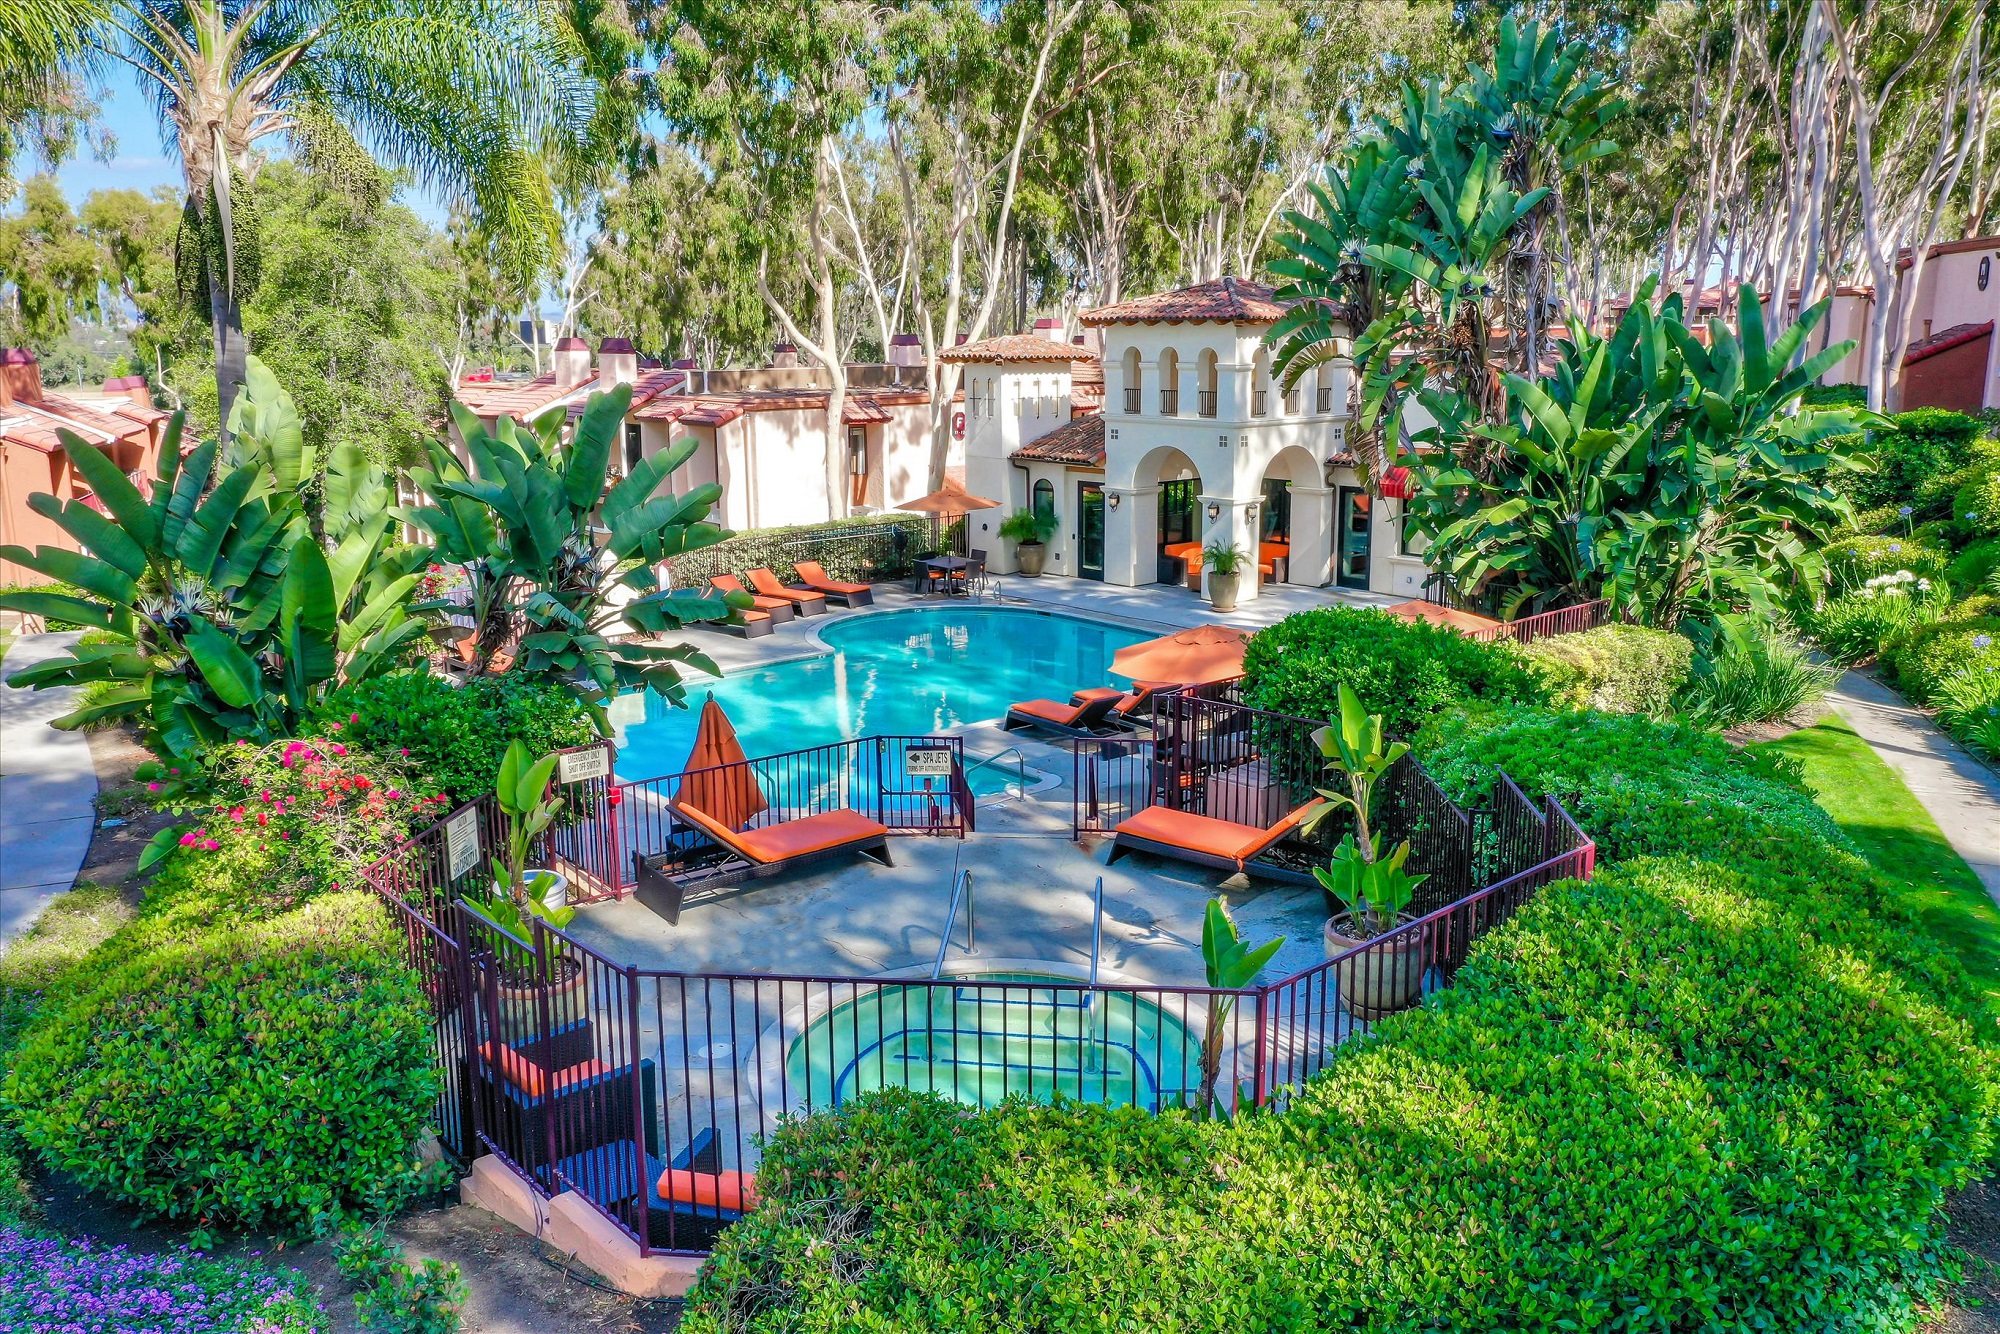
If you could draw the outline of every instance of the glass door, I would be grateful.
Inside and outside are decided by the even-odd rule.
[[[1339,587],[1367,589],[1369,585],[1371,546],[1371,495],[1361,488],[1341,487],[1338,499],[1338,541],[1336,582]]]
[[[1080,577],[1102,581],[1104,575],[1105,503],[1102,485],[1093,483],[1078,483],[1078,573]]]
[[[1197,497],[1201,485],[1197,479],[1176,479],[1162,482],[1158,502],[1156,581],[1164,583],[1176,583],[1183,577],[1180,559],[1167,556],[1168,549],[1191,543],[1199,545],[1201,536],[1200,512]]]

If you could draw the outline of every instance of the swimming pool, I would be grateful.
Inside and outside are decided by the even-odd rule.
[[[1113,653],[1150,635],[1062,615],[1020,609],[959,604],[875,613],[835,621],[820,633],[830,652],[690,684],[691,707],[711,691],[734,725],[746,753],[753,758],[875,734],[924,735],[1003,716],[1010,703],[1033,697],[1067,698],[1077,688],[1112,683],[1108,670]],[[649,690],[617,697],[610,710],[617,732],[619,778],[634,781],[679,773],[693,746],[699,709],[675,709]],[[994,791],[1007,780],[990,769],[975,775]]]
[[[927,984],[888,984],[829,1009],[793,1040],[786,1059],[786,1079],[813,1107],[825,1107],[887,1086],[934,1092],[972,1106],[990,1107],[1015,1094],[1045,1102],[1056,1096],[1109,1105],[1133,1105],[1155,1110],[1180,1103],[1199,1086],[1199,1040],[1180,1019],[1165,1012],[1153,1001],[1129,992],[1092,990],[1072,979],[1036,974],[997,973]]]

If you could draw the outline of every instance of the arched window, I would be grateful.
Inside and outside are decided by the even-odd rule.
[[[1178,381],[1179,373],[1177,352],[1169,347],[1161,353],[1158,360],[1160,387],[1160,410],[1163,415],[1178,415]]]
[[[1333,396],[1334,384],[1333,367],[1327,363],[1323,363],[1317,368],[1314,411],[1319,414],[1331,414],[1334,410]]]
[[[1198,415],[1210,418],[1217,416],[1217,358],[1213,349],[1203,349],[1198,358],[1197,382],[1198,386]]]
[[[1138,415],[1141,411],[1142,380],[1143,376],[1139,351],[1135,346],[1126,350],[1123,357],[1124,410],[1127,415]]]
[[[1270,404],[1270,359],[1267,349],[1260,347],[1253,358],[1251,413],[1252,417],[1263,417],[1269,414]]]
[[[1040,479],[1035,482],[1032,489],[1031,511],[1046,525],[1052,525],[1056,520],[1053,485],[1048,479]]]

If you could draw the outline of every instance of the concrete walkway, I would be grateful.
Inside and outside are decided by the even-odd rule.
[[[2000,902],[2000,779],[1887,687],[1866,674],[1849,671],[1829,697],[1832,706],[1898,775],[1932,816],[1949,843],[1975,872],[1996,902]]]
[[[72,887],[90,845],[95,823],[94,798],[98,789],[90,746],[82,733],[55,731],[47,722],[75,708],[77,688],[15,689],[0,684],[0,943],[27,929],[51,899]],[[21,636],[10,645],[0,666],[0,678],[57,656],[78,641],[80,631]]]

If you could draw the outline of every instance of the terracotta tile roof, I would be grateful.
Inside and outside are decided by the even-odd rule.
[[[1909,344],[1905,353],[1903,364],[1907,366],[1992,333],[1995,327],[1993,319],[1979,323],[1962,323],[1937,332],[1928,337]]]
[[[1075,360],[1078,348],[1071,344],[1029,334],[1005,334],[958,346],[939,355],[941,362],[960,363],[1061,362]]]
[[[529,380],[460,382],[456,394],[458,401],[482,418],[513,417],[526,420],[574,395],[580,400],[598,385],[594,376],[568,388],[559,386],[554,372],[548,372]]]
[[[841,418],[843,423],[848,425],[886,423],[892,418],[884,408],[868,398],[850,395],[844,402]]]
[[[0,438],[48,454],[60,452],[59,429],[69,429],[92,445],[105,445],[121,440],[143,439],[146,425],[167,415],[129,403],[99,406],[45,393],[39,400],[17,399],[0,411]]]
[[[1057,462],[1079,467],[1103,467],[1106,459],[1105,422],[1102,416],[1095,414],[1075,419],[1014,451],[1011,457],[1015,460],[1034,460],[1046,462]]]
[[[1102,326],[1115,323],[1171,323],[1210,322],[1236,324],[1274,323],[1284,315],[1289,305],[1277,300],[1271,287],[1246,279],[1229,277],[1084,311],[1078,318],[1087,326]]]
[[[655,368],[642,371],[633,383],[632,405],[634,409],[642,406],[661,394],[677,389],[685,381],[686,372],[679,370]],[[572,399],[568,406],[568,416],[572,419],[579,417],[587,404],[587,396]]]

